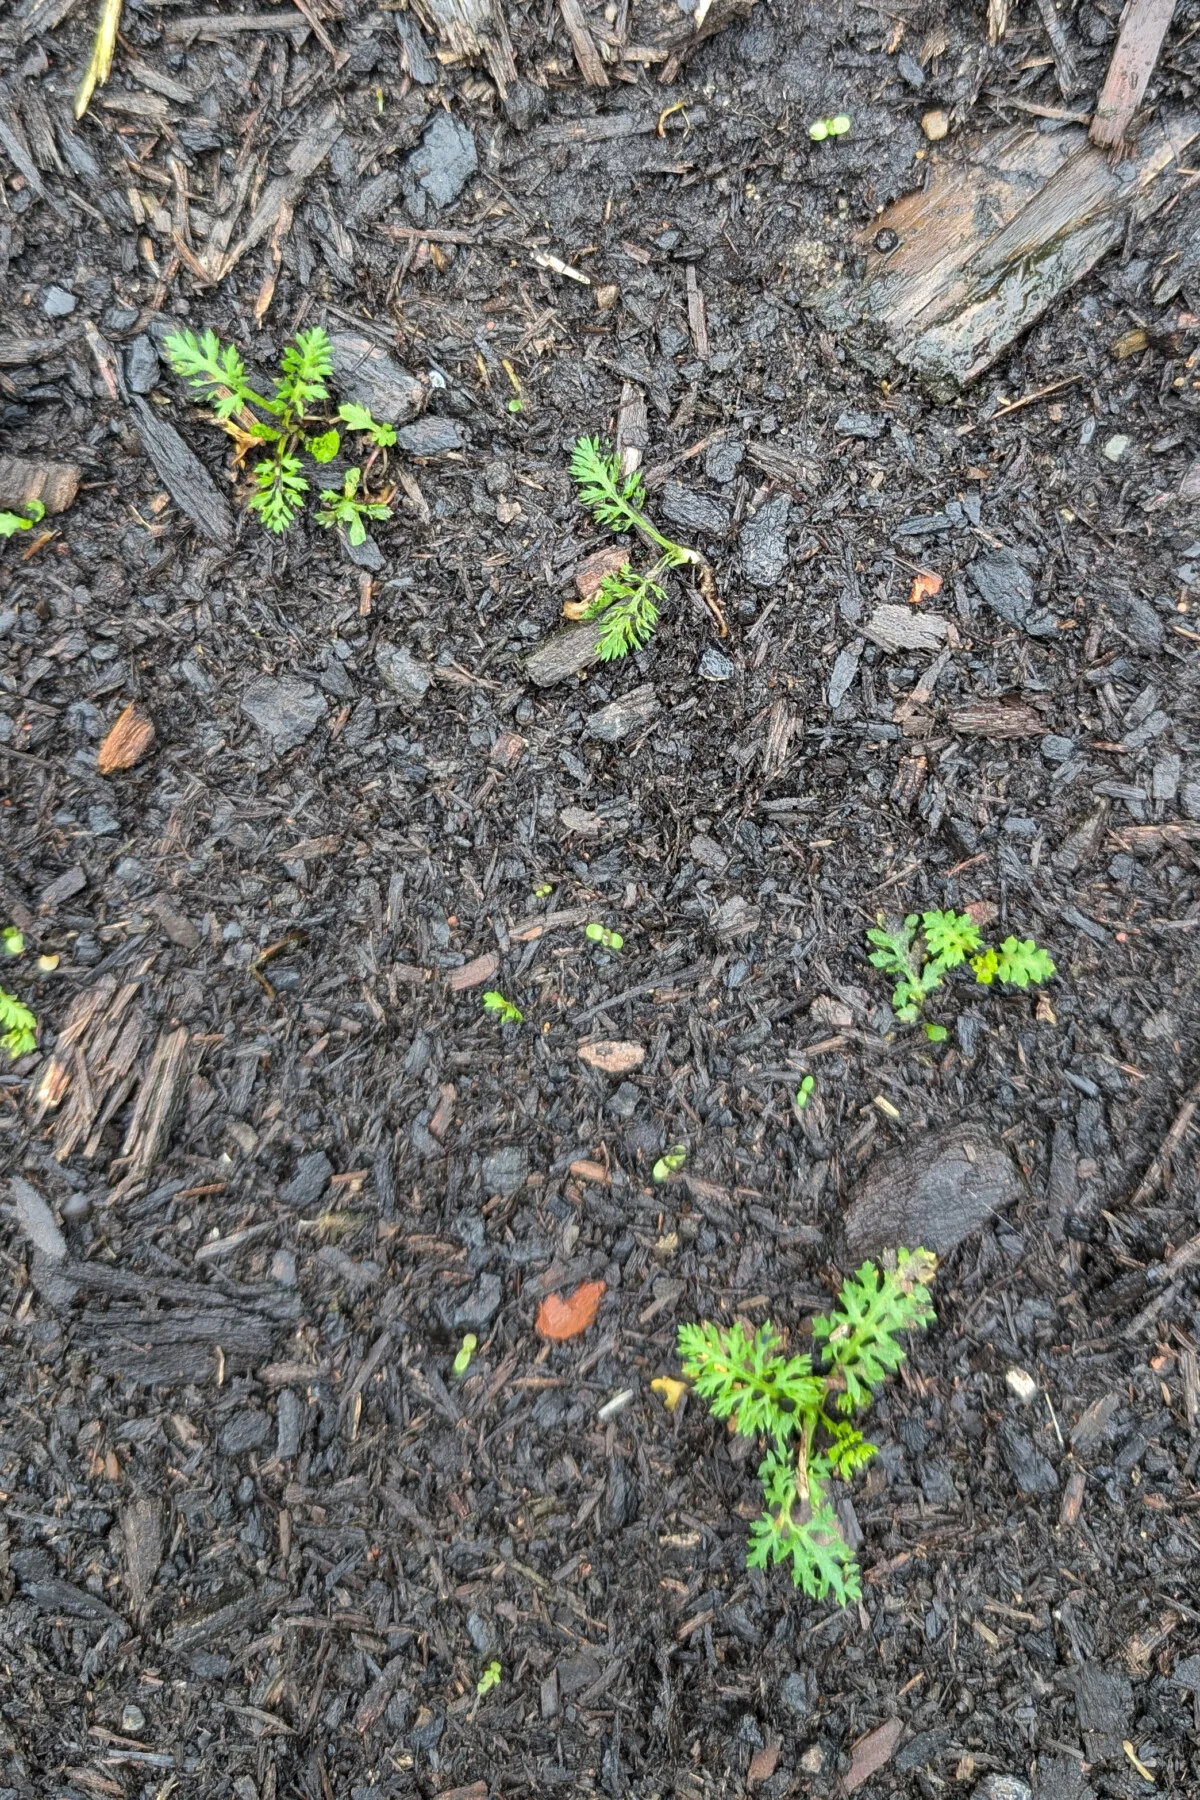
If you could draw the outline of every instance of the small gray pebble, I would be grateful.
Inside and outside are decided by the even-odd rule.
[[[76,297],[62,286],[51,285],[42,290],[40,302],[43,313],[50,319],[65,318],[73,313],[77,304]]]
[[[145,1725],[145,1715],[137,1705],[130,1703],[124,1707],[121,1717],[121,1729],[123,1733],[134,1735],[141,1731]]]
[[[126,377],[129,387],[136,393],[146,395],[156,386],[160,378],[161,367],[158,355],[151,338],[144,333],[132,340],[126,351]]]
[[[699,666],[699,672],[702,677],[710,681],[721,683],[731,680],[736,672],[735,665],[719,651],[711,646],[704,651]]]
[[[297,1284],[297,1265],[294,1253],[286,1249],[280,1249],[273,1254],[269,1270],[270,1279],[280,1286],[289,1289],[294,1289]]]

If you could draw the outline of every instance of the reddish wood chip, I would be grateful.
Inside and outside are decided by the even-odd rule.
[[[465,965],[451,971],[447,977],[447,985],[453,991],[462,992],[484,984],[495,976],[499,968],[499,957],[494,953],[484,953]]]
[[[626,1041],[598,1041],[581,1045],[577,1051],[581,1061],[608,1074],[619,1075],[627,1073],[641,1066],[646,1054],[644,1046]]]
[[[593,1323],[606,1288],[604,1281],[594,1281],[581,1284],[565,1299],[556,1294],[549,1295],[542,1301],[537,1314],[536,1329],[540,1337],[559,1343],[582,1333]]]
[[[891,1759],[903,1734],[903,1722],[893,1717],[865,1736],[853,1747],[851,1767],[843,1779],[842,1790],[845,1795],[850,1795]]]
[[[921,571],[913,579],[908,602],[914,606],[940,593],[943,583],[942,575],[929,571]]]
[[[602,1164],[586,1159],[580,1159],[570,1165],[569,1173],[579,1179],[592,1184],[608,1185],[610,1178],[607,1168]]]
[[[773,1774],[779,1759],[781,1747],[780,1740],[772,1738],[762,1747],[755,1751],[750,1763],[748,1773],[748,1783],[752,1785],[769,1779]]]
[[[154,743],[156,734],[153,722],[134,704],[130,704],[120,715],[104,738],[97,755],[97,770],[103,775],[132,768]]]
[[[987,929],[999,916],[999,909],[995,902],[982,900],[969,903],[963,909],[979,930]]]

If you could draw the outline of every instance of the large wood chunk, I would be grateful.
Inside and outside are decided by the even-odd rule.
[[[965,150],[932,153],[929,185],[893,204],[858,235],[868,260],[862,281],[843,280],[814,298],[815,308],[828,328],[844,335],[855,358],[878,374],[908,367],[936,399],[946,400],[990,366],[1012,343],[1123,238],[1128,217],[1146,219],[1171,196],[1175,184],[1168,178],[1200,131],[1200,114],[1185,114],[1151,124],[1128,161],[1113,164],[1079,126],[1048,134],[1026,126],[984,135]],[[900,240],[891,252],[872,247],[885,230]]]

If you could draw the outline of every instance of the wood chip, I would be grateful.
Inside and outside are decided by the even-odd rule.
[[[577,1179],[596,1185],[608,1185],[610,1181],[609,1172],[604,1165],[587,1159],[580,1159],[570,1165],[569,1173]]]
[[[1088,133],[1092,144],[1107,150],[1119,149],[1128,136],[1134,115],[1144,96],[1175,9],[1176,0],[1133,0],[1125,12],[1117,43]]]
[[[578,0],[559,0],[559,7],[581,74],[588,85],[606,88],[609,84],[608,75],[585,19]]]
[[[499,968],[500,960],[496,953],[484,953],[464,965],[449,972],[446,979],[448,988],[454,992],[463,992],[482,985],[495,977]]]
[[[842,1780],[842,1792],[846,1795],[852,1794],[877,1771],[886,1765],[895,1752],[903,1735],[904,1726],[901,1720],[894,1718],[888,1720],[863,1738],[853,1747],[851,1767]]]
[[[750,1786],[768,1780],[774,1773],[779,1759],[781,1748],[781,1740],[771,1737],[767,1743],[753,1753],[749,1767],[747,1779]]]
[[[331,105],[324,109],[288,154],[285,174],[270,181],[264,190],[245,233],[224,257],[219,270],[209,268],[212,280],[224,280],[245,254],[272,233],[285,206],[294,208],[307,182],[326,158],[342,133],[342,126],[335,106]]]
[[[183,1026],[160,1034],[141,1085],[122,1148],[122,1159],[128,1162],[130,1174],[142,1174],[151,1167],[165,1148],[171,1125],[183,1096],[189,1071],[189,1031]]]
[[[32,501],[40,501],[48,514],[61,513],[71,506],[76,496],[82,472],[78,465],[46,462],[3,456],[0,460],[0,508],[19,510]],[[28,361],[39,360],[29,356]]]
[[[1069,1476],[1061,1503],[1059,1522],[1061,1528],[1070,1528],[1076,1524],[1080,1516],[1086,1484],[1086,1476],[1083,1470],[1075,1469]]]
[[[579,1059],[587,1065],[612,1075],[623,1075],[642,1066],[646,1053],[644,1046],[628,1041],[599,1041],[581,1045],[577,1052]]]
[[[536,1329],[538,1334],[549,1341],[558,1342],[569,1340],[585,1331],[595,1320],[606,1286],[602,1280],[580,1284],[566,1299],[556,1294],[551,1294],[542,1301],[537,1314]]]
[[[945,717],[947,729],[958,734],[984,736],[995,739],[1012,739],[1046,735],[1048,727],[1041,713],[1024,702],[982,698],[951,710]]]
[[[133,767],[154,743],[156,734],[153,722],[135,703],[130,703],[119,716],[104,738],[97,753],[97,770],[103,776]]]
[[[936,614],[915,613],[906,605],[883,604],[876,607],[867,623],[860,628],[865,635],[887,652],[901,650],[939,650],[946,640],[949,628],[947,620]]]

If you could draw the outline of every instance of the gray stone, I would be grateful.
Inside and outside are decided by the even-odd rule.
[[[286,1289],[294,1289],[297,1285],[297,1269],[296,1258],[292,1250],[280,1249],[273,1254],[269,1269],[270,1279]]]
[[[1157,654],[1164,648],[1165,629],[1162,621],[1149,602],[1119,581],[1111,586],[1105,596],[1108,610],[1133,640],[1138,649],[1146,653]]]
[[[926,76],[922,65],[911,52],[902,51],[897,58],[896,65],[898,73],[908,86],[919,91],[925,84]]]
[[[224,1424],[219,1434],[219,1446],[222,1453],[228,1456],[235,1456],[260,1448],[266,1441],[270,1433],[270,1420],[268,1414],[252,1409],[247,1409],[237,1413]]]
[[[510,83],[507,94],[502,103],[502,110],[507,121],[518,133],[530,130],[544,115],[549,101],[545,89],[523,79],[519,79],[514,83]]]
[[[835,710],[840,706],[856,676],[862,651],[862,640],[857,645],[842,650],[837,656],[830,675],[827,700],[830,710]]]
[[[262,676],[250,682],[242,694],[241,708],[268,741],[275,754],[281,755],[299,746],[326,717],[326,701],[312,684],[295,676]]]
[[[723,683],[732,679],[736,673],[736,668],[732,661],[714,647],[710,646],[705,649],[699,664],[699,673],[703,678],[716,683]]]
[[[484,1157],[482,1163],[482,1177],[485,1190],[489,1196],[496,1194],[507,1196],[513,1193],[525,1183],[529,1172],[529,1158],[526,1148],[517,1144],[495,1149]]]
[[[799,1723],[803,1723],[813,1711],[813,1696],[808,1679],[803,1673],[795,1672],[786,1677],[781,1685],[780,1696],[782,1702]]]
[[[126,349],[125,358],[126,382],[133,392],[144,395],[150,392],[160,381],[161,364],[152,339],[143,333],[133,339]]]
[[[1123,1756],[1122,1742],[1130,1733],[1133,1709],[1133,1686],[1127,1677],[1106,1671],[1094,1663],[1085,1663],[1063,1679],[1074,1690],[1078,1723],[1084,1738],[1084,1747],[1088,1762],[1121,1761]]]
[[[878,439],[885,429],[885,421],[881,416],[858,412],[846,411],[841,414],[834,425],[837,434],[868,441]]]
[[[427,202],[438,208],[449,207],[478,168],[477,152],[471,132],[452,114],[438,110],[425,131],[420,145],[407,159],[406,169],[409,179],[409,205],[419,221],[424,218]]]
[[[1057,1472],[1046,1456],[1037,1449],[1031,1437],[1011,1421],[1007,1421],[1001,1426],[999,1434],[1000,1447],[1004,1460],[1022,1493],[1033,1495],[1051,1495],[1057,1493],[1059,1485]]]
[[[1076,747],[1074,739],[1054,734],[1049,734],[1041,739],[1039,748],[1043,758],[1053,762],[1062,763],[1074,755]]]
[[[426,385],[408,373],[373,339],[351,330],[329,332],[334,372],[339,397],[367,406],[378,420],[396,424],[413,417],[426,401]]]
[[[1034,595],[1032,575],[1013,550],[1005,548],[975,559],[968,572],[981,597],[1005,622],[1017,627],[1023,627],[1030,616]]]
[[[499,1274],[485,1273],[479,1277],[474,1290],[454,1309],[453,1326],[457,1332],[480,1332],[485,1330],[500,1308],[503,1296],[502,1283]]]
[[[43,289],[40,298],[41,309],[49,319],[59,319],[67,317],[75,311],[77,304],[77,298],[63,287],[53,284]]]
[[[29,1182],[18,1176],[10,1178],[10,1192],[15,1209],[18,1223],[36,1252],[53,1262],[60,1262],[65,1259],[67,1252],[66,1241],[47,1203],[42,1196]]]
[[[1158,758],[1153,767],[1151,781],[1151,795],[1154,801],[1165,804],[1174,800],[1178,789],[1182,765],[1181,757],[1177,754],[1167,752]]]
[[[676,481],[668,481],[664,488],[660,510],[670,522],[685,532],[708,537],[724,537],[729,530],[730,518],[728,510],[723,504]]]
[[[318,1150],[304,1155],[299,1159],[292,1177],[280,1190],[280,1199],[291,1208],[302,1209],[315,1205],[323,1195],[334,1172],[332,1164],[324,1151]]]
[[[617,1118],[626,1121],[633,1117],[642,1098],[640,1090],[632,1083],[623,1080],[606,1101],[606,1109]]]
[[[1184,784],[1180,796],[1180,807],[1184,817],[1190,820],[1200,820],[1200,779],[1191,779]]]
[[[432,672],[417,660],[407,648],[381,642],[375,652],[377,666],[384,680],[408,707],[416,706],[423,700],[432,682]]]
[[[294,1388],[283,1388],[278,1395],[276,1420],[277,1436],[275,1456],[282,1461],[292,1460],[299,1454],[308,1408]]]
[[[927,1134],[877,1160],[854,1189],[843,1226],[847,1253],[853,1263],[895,1246],[922,1247],[943,1255],[1011,1207],[1022,1194],[1020,1177],[1009,1152],[971,1125],[938,1134]]]
[[[1014,1776],[993,1774],[986,1777],[973,1791],[972,1800],[1032,1800],[1032,1790],[1024,1780]]]
[[[633,689],[627,694],[590,714],[586,721],[586,729],[590,735],[606,742],[617,742],[648,725],[660,710],[655,688],[649,682]]]
[[[480,1656],[490,1655],[495,1646],[495,1635],[489,1622],[476,1612],[468,1614],[466,1622],[467,1633],[474,1648]]]
[[[757,586],[770,587],[779,582],[787,563],[787,539],[792,499],[785,493],[765,502],[743,525],[740,536],[742,572],[745,580]]]
[[[397,433],[397,443],[400,449],[417,456],[430,456],[463,448],[464,439],[461,428],[451,420],[430,414],[403,428]]]
[[[710,446],[705,457],[705,474],[712,481],[724,484],[734,479],[745,454],[744,445],[735,439],[724,439]]]

